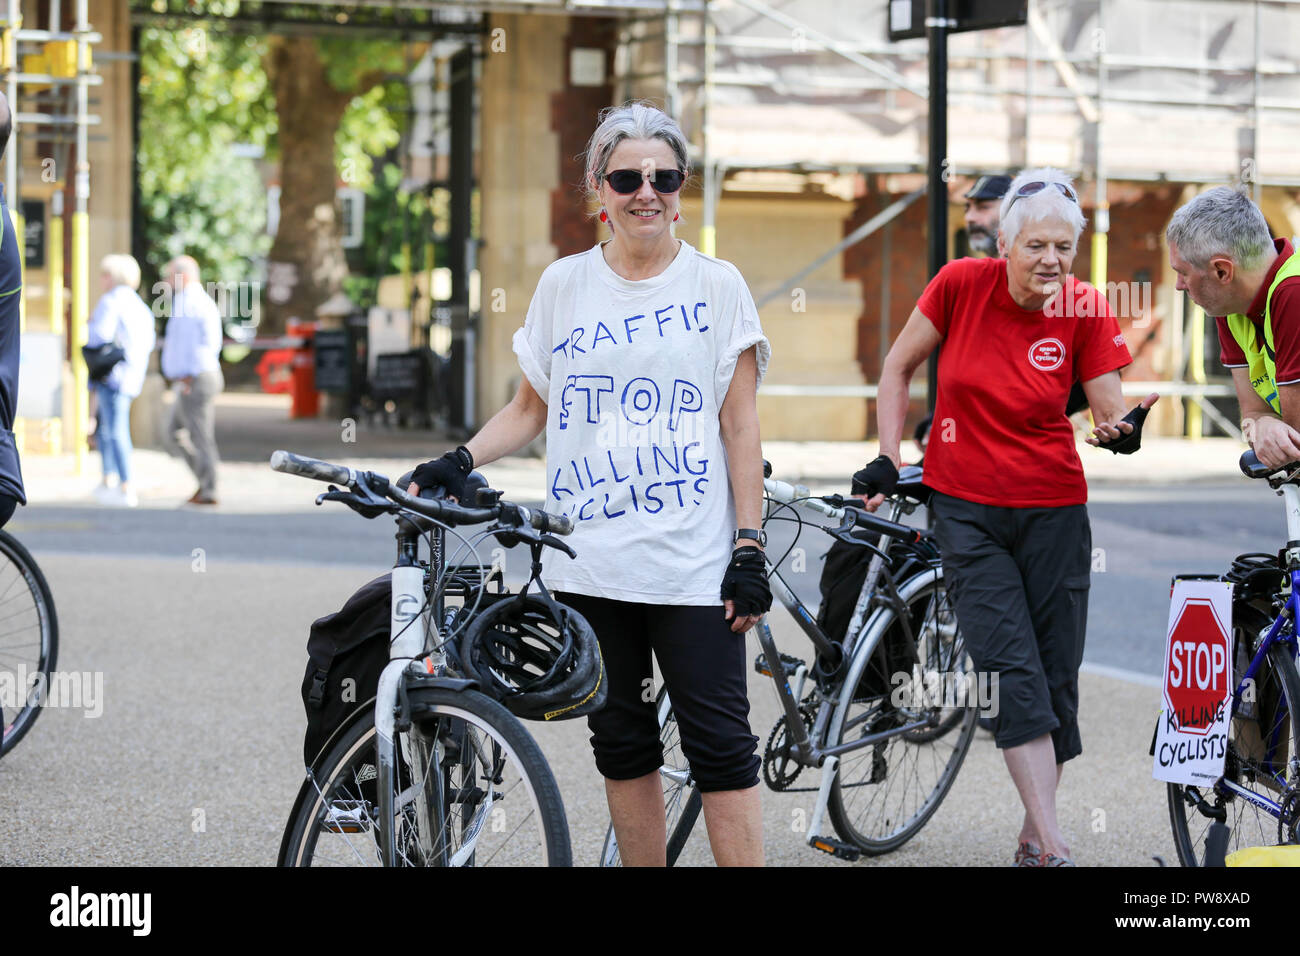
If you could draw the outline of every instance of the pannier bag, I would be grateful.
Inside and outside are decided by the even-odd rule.
[[[831,640],[843,642],[847,640],[846,632],[874,554],[871,549],[835,540],[826,555],[819,584],[822,597],[816,623]],[[863,672],[855,696],[860,699],[888,696],[893,688],[891,677],[896,673],[912,674],[912,668],[918,659],[901,626],[896,620],[876,647],[871,660]],[[899,567],[891,569],[898,580]],[[913,621],[914,630],[920,621]]]
[[[372,706],[381,672],[389,661],[389,638],[391,618],[391,574],[386,574],[369,582],[352,595],[339,611],[319,619],[311,625],[307,647],[309,658],[302,686],[307,725],[304,741],[304,759],[310,767],[335,731],[359,708]]]

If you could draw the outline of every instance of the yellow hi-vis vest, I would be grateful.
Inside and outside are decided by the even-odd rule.
[[[1225,317],[1230,331],[1246,358],[1252,387],[1275,412],[1281,415],[1280,402],[1277,390],[1274,340],[1271,319],[1271,301],[1277,288],[1284,279],[1300,276],[1300,253],[1294,252],[1278,270],[1268,291],[1264,316],[1264,349],[1259,347],[1255,325],[1246,314],[1232,314]]]

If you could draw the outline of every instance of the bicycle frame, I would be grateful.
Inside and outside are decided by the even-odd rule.
[[[819,662],[843,654],[830,671],[846,666],[850,669],[839,687],[856,687],[861,674],[887,629],[880,625],[891,620],[899,620],[911,645],[917,644],[906,612],[908,598],[937,578],[938,568],[909,576],[901,592],[884,562],[893,543],[888,535],[880,535],[847,631],[849,639],[838,652],[835,643],[822,631],[774,564],[770,569],[769,580],[774,598],[781,603],[816,648]],[[807,831],[806,843],[813,845],[819,838],[841,755],[872,745],[907,732],[926,728],[929,722],[920,720],[832,747],[820,746],[839,700],[822,699],[810,734],[798,709],[808,677],[807,664],[800,664],[792,676],[795,687],[787,677],[766,616],[756,626],[756,634],[785,717],[791,757],[803,766],[822,768],[817,801]],[[807,497],[807,490],[766,478],[765,491],[785,497]],[[831,517],[840,517],[844,512],[813,499],[803,503]],[[893,501],[888,520],[895,521],[907,510],[901,501]]]
[[[432,536],[428,569],[418,561],[418,546],[423,524],[404,515],[397,518],[397,560],[392,573],[390,660],[380,674],[375,701],[376,752],[380,820],[386,822],[380,829],[380,847],[383,865],[396,866],[397,858],[393,821],[397,812],[394,800],[399,703],[404,699],[409,680],[413,678],[426,686],[440,686],[462,691],[474,683],[445,676],[446,654],[429,639],[440,631],[429,624],[448,625],[443,589],[429,593],[432,583],[440,580],[445,570],[445,529],[433,521],[426,525]],[[418,748],[408,747],[404,753],[414,781],[424,781],[435,788],[432,801],[417,800],[417,811],[423,816],[431,805],[440,811],[443,806],[441,777],[429,774]],[[453,867],[473,853],[477,836],[494,801],[490,797],[480,804],[476,818],[467,829],[467,839],[453,858],[441,862]],[[421,818],[418,830],[425,859],[434,856],[433,835],[442,833],[444,820],[434,822]],[[435,753],[441,763],[441,741],[434,741]]]
[[[1233,693],[1231,715],[1236,716],[1245,690],[1254,685],[1255,676],[1270,648],[1279,642],[1288,646],[1294,658],[1300,648],[1297,643],[1296,622],[1300,617],[1300,486],[1284,484],[1278,489],[1284,500],[1288,525],[1288,540],[1285,555],[1289,593],[1282,609],[1271,625]],[[1221,776],[1215,784],[1216,792],[1234,795],[1277,817],[1281,816],[1282,805]],[[1274,778],[1285,793],[1289,780],[1300,782],[1300,754],[1291,753],[1284,777],[1279,778],[1275,771]],[[1283,725],[1280,721],[1271,731],[1266,758],[1267,765],[1272,766]]]

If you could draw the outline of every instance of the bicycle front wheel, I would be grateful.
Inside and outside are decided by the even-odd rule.
[[[868,736],[896,733],[842,755],[827,805],[832,823],[840,837],[870,856],[891,852],[910,840],[934,814],[955,779],[973,738],[978,708],[970,662],[940,570],[932,569],[907,580],[898,588],[907,608],[918,655],[905,682],[890,674],[890,693],[881,692],[879,680],[862,681],[874,663],[855,659],[826,735],[831,745],[850,743]],[[859,643],[858,657],[880,647],[901,624],[892,609],[877,611]]]
[[[392,826],[398,866],[570,866],[572,861],[567,823],[560,793],[540,748],[519,721],[500,704],[476,692],[417,687],[409,692],[412,726],[395,740],[397,765],[393,820],[380,820],[375,726],[372,713],[361,713],[307,780],[286,830],[279,864],[286,866],[380,866],[383,827]]]
[[[662,688],[656,699],[656,708],[660,727],[664,762],[659,771],[663,788],[666,820],[666,864],[671,867],[677,860],[688,839],[702,808],[702,798],[692,776],[689,764],[682,751],[678,728],[666,688]],[[601,867],[622,867],[616,835],[612,822],[608,827],[601,855]]]
[[[1279,642],[1271,646],[1259,669],[1255,684],[1256,719],[1235,716],[1231,719],[1223,779],[1213,787],[1167,783],[1169,815],[1177,855],[1182,866],[1205,866],[1205,842],[1212,822],[1224,822],[1230,829],[1227,851],[1294,841],[1296,807],[1292,805],[1290,818],[1279,827],[1279,815],[1223,784],[1225,780],[1276,806],[1281,801],[1288,782],[1288,762],[1297,756],[1300,742],[1300,678],[1290,646]]]
[[[57,657],[58,629],[53,600],[47,582],[28,550],[7,532],[0,530],[0,684],[5,689],[0,695],[0,725],[3,729],[0,755],[9,752],[31,727],[45,702]]]

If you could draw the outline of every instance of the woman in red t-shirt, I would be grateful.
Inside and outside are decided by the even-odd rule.
[[[1157,396],[1153,394],[1125,417],[1118,370],[1132,360],[1104,296],[1069,274],[1084,220],[1071,180],[1056,169],[1034,169],[1018,175],[1002,201],[998,247],[1003,259],[961,259],[947,264],[929,284],[886,359],[880,379],[878,416],[881,456],[854,476],[854,493],[873,495],[866,505],[874,511],[897,480],[900,442],[913,372],[941,344],[937,399],[924,468],[946,579],[972,660],[994,683],[995,738],[1019,792],[1025,813],[1014,861],[1022,866],[1072,866],[1070,850],[1057,822],[1055,795],[1064,763],[1082,751],[1077,722],[1078,668],[1082,658],[1092,548],[1086,508],[1087,488],[1065,409],[1072,382],[1081,381],[1097,424],[1087,442],[1127,454],[1139,447],[1141,423]]]

